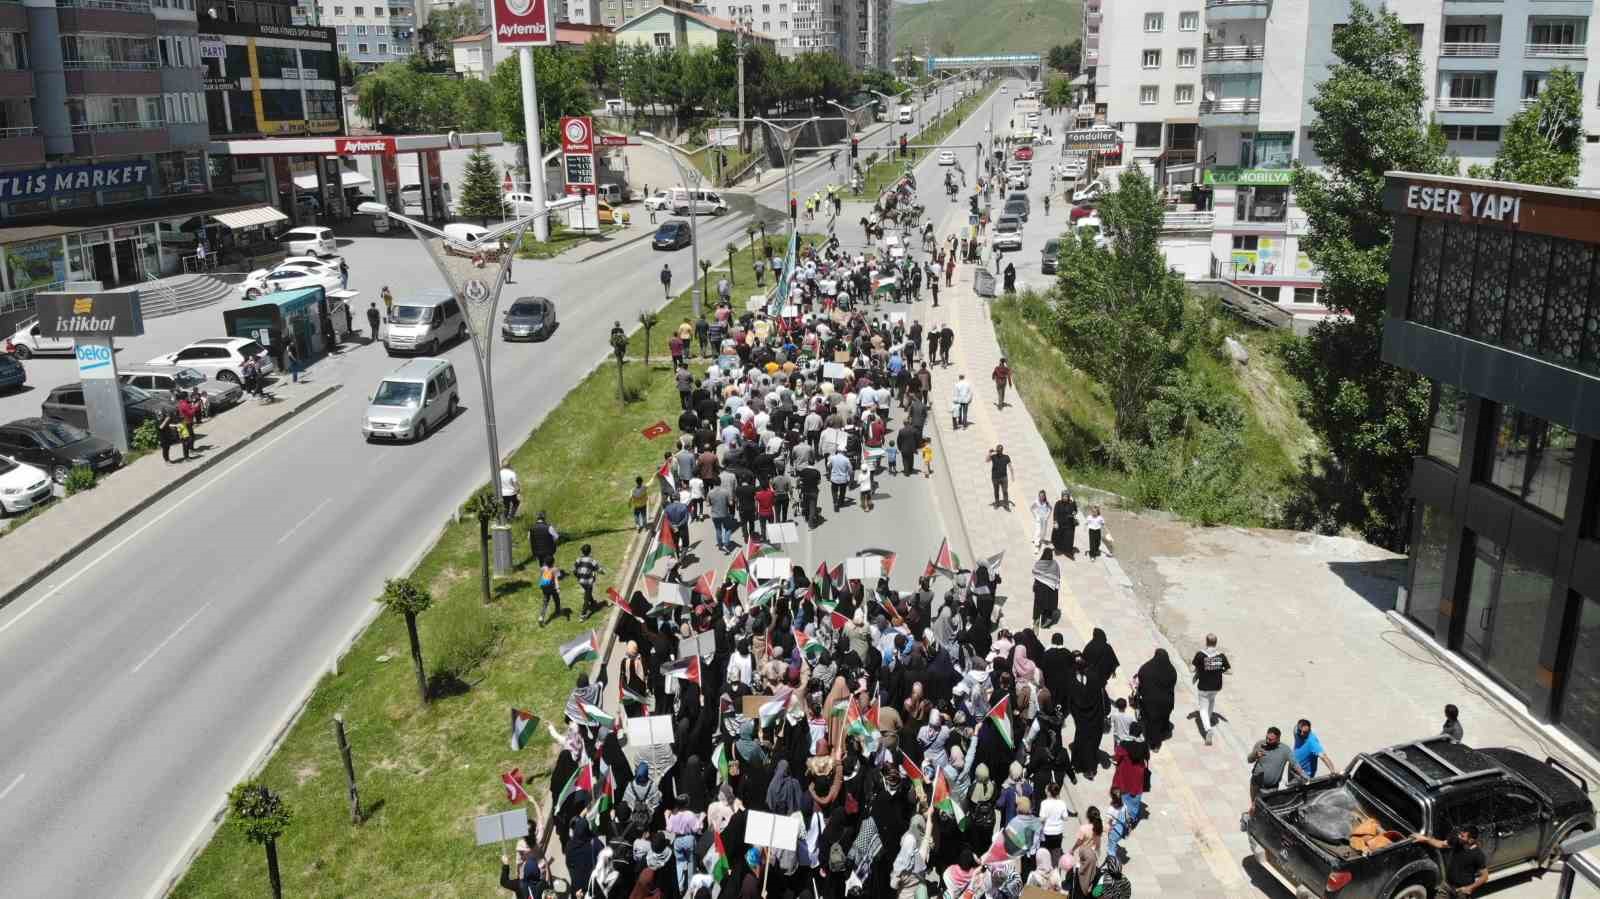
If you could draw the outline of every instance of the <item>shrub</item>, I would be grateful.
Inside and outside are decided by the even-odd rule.
[[[68,496],[93,488],[96,483],[96,475],[93,469],[87,466],[76,466],[69,471],[64,483],[65,490]]]
[[[440,606],[428,617],[425,628],[429,646],[428,673],[430,682],[435,684],[466,680],[467,676],[491,654],[497,640],[499,631],[492,609],[479,603],[457,601]]]
[[[147,451],[159,449],[159,431],[156,419],[145,419],[133,432],[131,443],[131,448],[136,451]]]

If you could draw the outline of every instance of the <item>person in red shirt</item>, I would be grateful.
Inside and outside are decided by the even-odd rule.
[[[1006,389],[1013,383],[1011,372],[1003,356],[991,374],[996,387],[998,396],[998,407],[1003,409],[1006,405]]]
[[[1117,745],[1114,755],[1115,768],[1111,786],[1120,791],[1132,824],[1136,824],[1144,815],[1143,800],[1148,772],[1149,749],[1143,741],[1124,741]]]
[[[886,430],[884,422],[877,415],[872,415],[869,419],[865,440],[867,446],[876,448],[883,447]]]
[[[198,412],[198,405],[189,397],[185,394],[178,402],[178,413],[182,420],[180,435],[186,459],[194,452],[195,429]]]
[[[767,535],[767,525],[774,520],[774,514],[776,494],[770,483],[763,483],[755,495],[757,518],[763,540]]]

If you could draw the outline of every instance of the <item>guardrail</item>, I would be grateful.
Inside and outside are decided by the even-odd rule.
[[[1264,45],[1233,45],[1229,46],[1213,46],[1205,48],[1203,55],[1203,61],[1243,61],[1264,59]]]
[[[1462,57],[1493,58],[1499,55],[1499,43],[1463,42],[1447,42],[1441,44],[1440,55],[1444,57]]]
[[[57,8],[81,8],[150,13],[152,9],[151,3],[147,0],[57,0],[56,4]]]
[[[147,122],[122,122],[100,123],[86,122],[72,124],[71,129],[72,134],[137,130],[159,129],[165,126],[165,122],[158,120]]]
[[[1258,113],[1260,109],[1260,98],[1224,98],[1213,100],[1204,100],[1200,102],[1198,111],[1202,114],[1213,113]]]
[[[1586,44],[1566,44],[1530,43],[1525,45],[1525,57],[1583,57],[1586,52]]]
[[[57,281],[46,284],[0,293],[0,314],[9,313],[34,308],[34,298],[35,293],[62,289],[66,281]]]
[[[26,126],[16,126],[4,128],[0,128],[0,139],[3,139],[35,135],[38,130],[37,126],[31,125]],[[0,2],[8,2],[8,0],[0,0]]]
[[[1476,98],[1439,97],[1437,105],[1440,111],[1492,112],[1495,102],[1493,98]]]
[[[162,66],[158,60],[141,61],[93,60],[66,60],[61,64],[64,71],[153,71],[158,69]]]
[[[1197,211],[1193,212],[1166,212],[1163,217],[1163,230],[1175,231],[1192,230],[1209,230],[1213,227],[1215,214],[1211,211]]]

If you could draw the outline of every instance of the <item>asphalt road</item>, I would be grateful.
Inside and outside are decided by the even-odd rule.
[[[462,374],[464,414],[417,446],[368,446],[358,428],[370,387],[397,364],[376,347],[359,348],[313,366],[310,377],[348,386],[268,439],[129,522],[0,612],[0,858],[27,863],[0,865],[0,896],[140,896],[159,889],[175,860],[207,826],[221,799],[372,608],[383,578],[410,567],[432,539],[444,514],[486,478],[478,394],[467,347],[446,351]],[[551,341],[497,351],[495,381],[502,435],[510,441],[525,433],[606,354],[608,326],[661,303],[656,272],[664,258],[687,280],[689,252],[653,253],[643,240],[587,264],[519,262],[510,296],[526,291],[556,298],[562,327]],[[435,285],[439,277],[407,238],[361,238],[343,249],[364,303],[381,285]],[[890,482],[885,511],[898,507],[892,546],[917,567],[939,537],[929,489]],[[852,525],[849,511],[804,550],[833,559],[884,539],[888,515]],[[745,215],[701,220],[700,243],[712,259],[729,240],[744,242]],[[825,163],[798,177],[797,188],[808,193],[831,180]],[[775,208],[782,203],[782,182],[762,192],[761,200]]]

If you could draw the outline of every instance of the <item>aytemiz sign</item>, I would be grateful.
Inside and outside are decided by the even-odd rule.
[[[57,338],[95,337],[99,338],[140,336],[144,333],[139,292],[135,291],[116,291],[112,292],[56,292],[36,294],[34,298],[41,336]]]
[[[337,155],[394,155],[396,151],[395,137],[364,137],[362,138],[340,138],[336,140],[335,151]]]
[[[555,42],[555,30],[552,12],[553,0],[493,0],[493,14],[496,42],[502,45],[515,46],[553,46]]]
[[[594,138],[591,118],[586,116],[567,116],[560,119],[560,130],[563,153],[592,153],[594,149]]]

